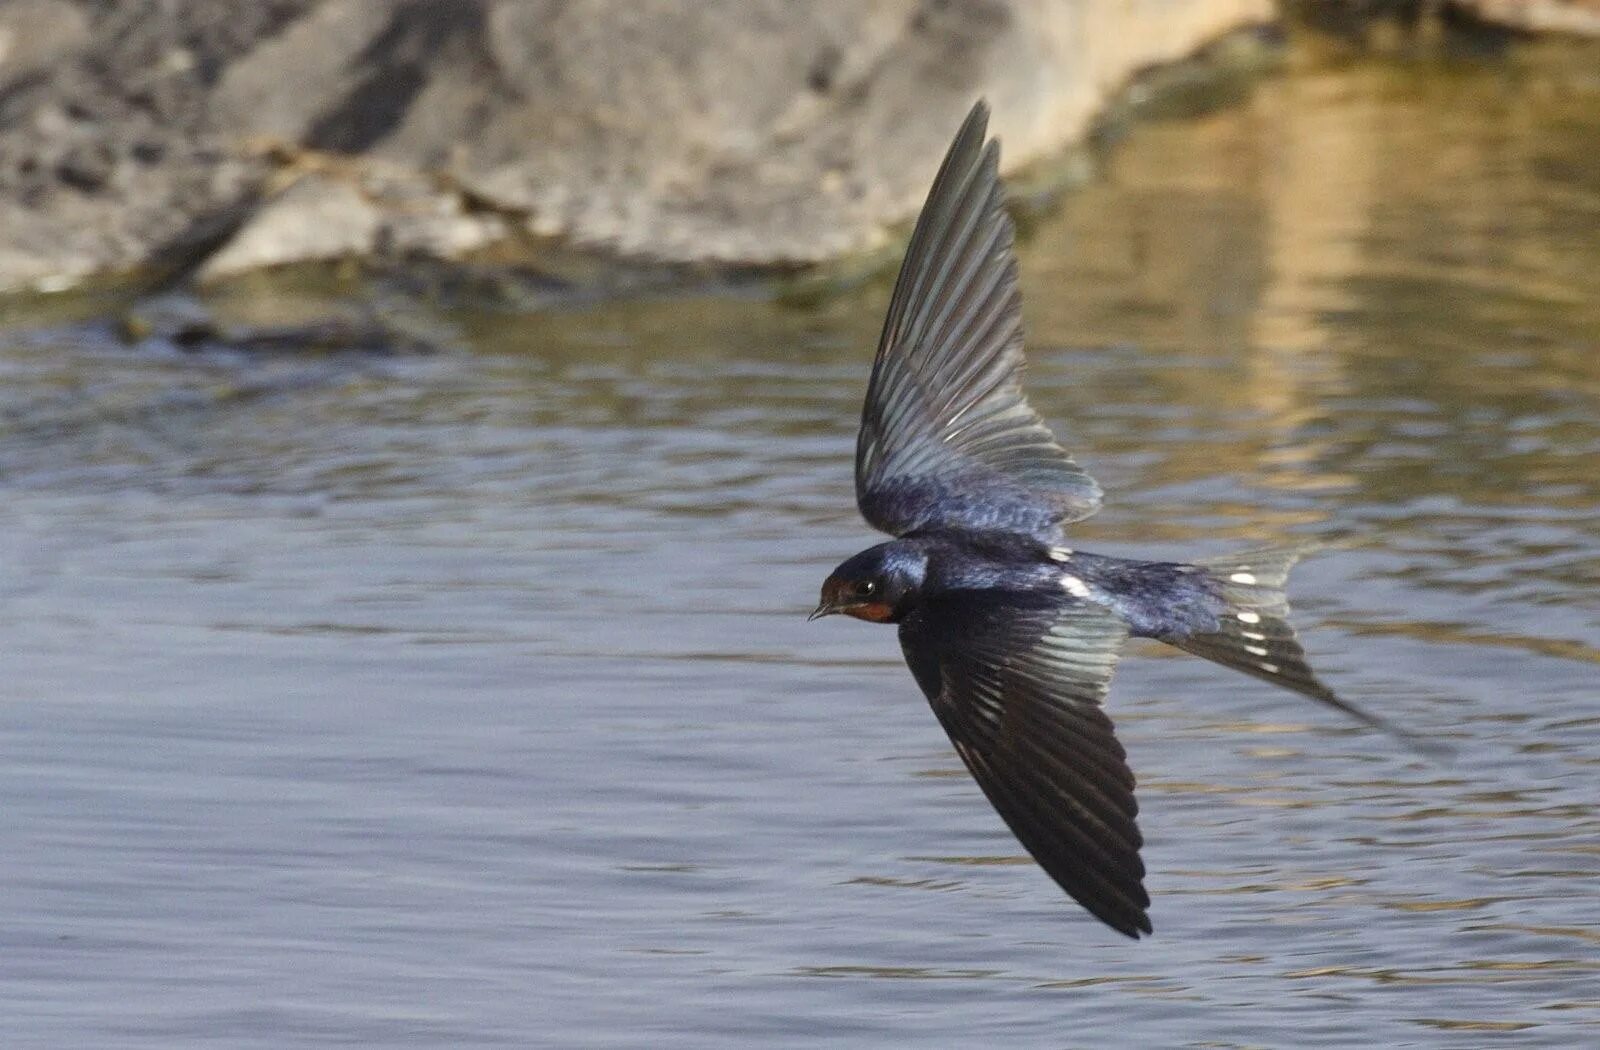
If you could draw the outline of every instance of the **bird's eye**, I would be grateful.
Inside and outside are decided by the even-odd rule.
[[[875,581],[869,580],[863,580],[855,583],[853,587],[853,592],[856,597],[861,598],[866,598],[871,597],[877,592],[877,585]]]

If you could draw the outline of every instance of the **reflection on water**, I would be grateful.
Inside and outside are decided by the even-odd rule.
[[[1431,767],[1360,727],[1189,658],[1144,648],[1125,664],[1110,699],[1141,778],[1156,938],[1128,944],[1073,909],[1020,853],[954,759],[883,629],[802,621],[823,572],[868,539],[850,504],[852,429],[886,290],[881,284],[804,311],[726,296],[542,313],[450,316],[463,350],[427,359],[303,361],[121,350],[97,328],[16,329],[0,338],[0,620],[8,640],[0,702],[0,1006],[9,1045],[419,1045],[684,1046],[815,1045],[1579,1046],[1600,1035],[1600,809],[1600,599],[1600,80],[1594,48],[1526,50],[1497,65],[1429,68],[1322,58],[1299,45],[1288,70],[1227,111],[1139,128],[1024,246],[1035,400],[1109,489],[1108,509],[1079,528],[1085,547],[1166,556],[1299,536],[1335,544],[1299,571],[1298,604],[1316,658],[1346,693],[1460,749],[1455,765]]]

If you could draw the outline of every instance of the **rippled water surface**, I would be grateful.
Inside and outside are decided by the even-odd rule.
[[[522,313],[443,314],[460,351],[411,360],[262,359],[119,345],[103,328],[15,317],[0,339],[0,1042],[8,1047],[555,1046],[563,1047],[1600,1046],[1600,51],[1535,49],[1483,64],[1409,66],[1316,57],[1297,47],[1288,68],[1229,109],[1137,127],[1108,154],[1104,173],[1031,227],[1023,250],[1036,403],[1109,490],[1107,510],[1077,530],[1087,548],[1170,557],[1301,538],[1337,544],[1299,569],[1295,597],[1310,651],[1344,692],[1459,750],[1455,764],[1434,766],[1319,708],[1174,652],[1136,648],[1109,699],[1139,775],[1156,937],[1133,944],[1092,922],[1028,862],[963,772],[900,661],[893,632],[850,621],[803,622],[823,574],[872,538],[853,514],[848,459],[885,283],[804,308],[731,295]]]

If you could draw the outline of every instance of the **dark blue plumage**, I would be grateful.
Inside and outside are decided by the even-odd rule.
[[[909,609],[900,603],[948,591],[997,591],[1044,594],[1059,600],[1066,593],[1063,580],[1069,575],[1081,582],[1091,600],[1120,616],[1134,637],[1173,638],[1216,629],[1228,605],[1218,586],[1195,565],[1131,560],[1046,546],[1025,535],[959,530],[931,530],[872,547],[842,564],[833,576],[854,579],[884,578],[893,581],[892,595],[897,609],[888,622],[898,622]]]
[[[1004,210],[996,142],[986,142],[987,109],[980,101],[959,131],[936,177],[898,277],[863,410],[856,460],[857,502],[867,522],[897,538],[850,557],[827,578],[815,616],[837,613],[898,625],[905,659],[969,771],[1019,840],[1067,893],[1110,927],[1133,937],[1150,932],[1133,777],[1102,704],[1121,648],[1128,636],[1154,638],[1316,699],[1381,728],[1396,729],[1342,700],[1315,678],[1287,620],[1286,577],[1297,550],[1265,550],[1192,564],[1128,560],[1069,549],[1064,527],[1097,511],[1102,490],[1062,449],[1023,395],[1021,311],[1012,225]]]

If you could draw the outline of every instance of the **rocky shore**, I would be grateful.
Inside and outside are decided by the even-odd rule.
[[[1274,19],[1271,0],[698,0],[99,0],[11,0],[0,7],[0,290],[59,289],[96,275],[160,271],[211,281],[274,265],[351,257],[462,259],[554,241],[633,260],[765,266],[813,262],[873,248],[916,208],[951,129],[975,96],[989,97],[1013,168],[1080,140],[1108,99],[1141,70],[1181,58],[1228,31]],[[1469,6],[1540,28],[1559,12],[1569,29],[1600,15],[1600,0],[1469,0]]]

